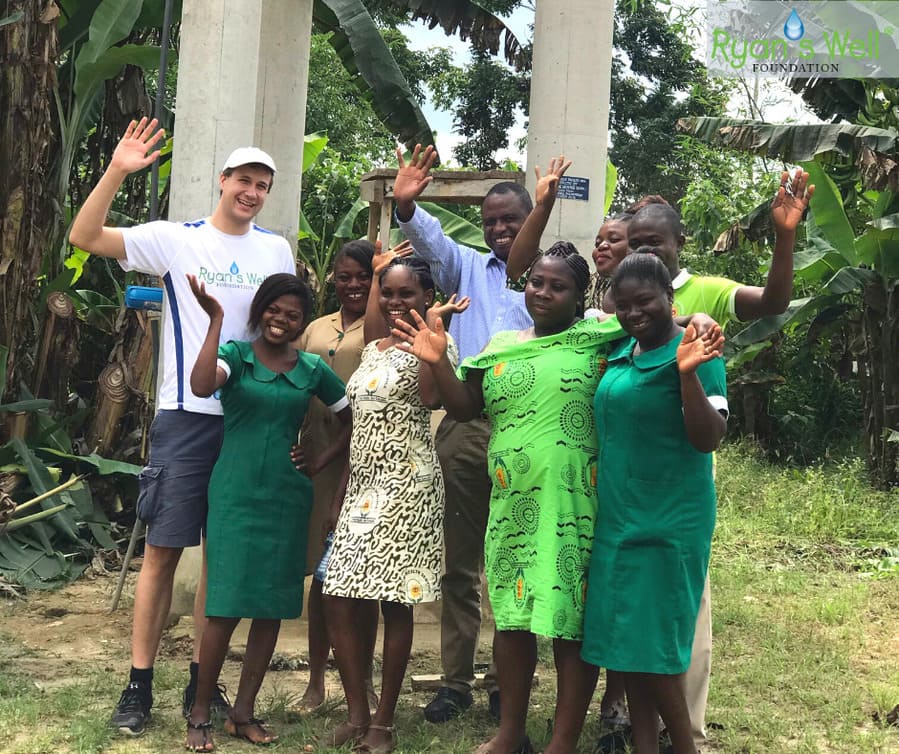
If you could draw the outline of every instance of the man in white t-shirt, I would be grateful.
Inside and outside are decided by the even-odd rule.
[[[297,271],[291,246],[285,239],[252,223],[263,206],[272,185],[276,165],[268,154],[254,147],[238,148],[228,158],[219,177],[220,201],[210,218],[184,223],[157,221],[125,229],[103,226],[116,193],[127,176],[150,165],[160,154],[154,148],[165,134],[145,118],[130,124],[114,152],[108,168],[74,219],[69,242],[93,254],[117,259],[122,267],[160,276],[165,290],[165,328],[162,336],[164,373],[157,401],[158,412],[151,428],[149,460],[141,475],[137,513],[148,526],[144,557],[135,592],[130,678],[109,723],[123,733],[140,736],[151,714],[153,666],[171,602],[174,573],[184,547],[200,544],[205,524],[208,480],[221,445],[223,427],[222,410],[217,397],[200,398],[191,394],[189,376],[207,330],[208,318],[192,295],[185,275],[193,273],[222,305],[225,313],[221,342],[233,339],[248,340],[247,319],[255,291],[268,274]],[[184,694],[184,708],[189,711],[195,694],[198,653],[205,620],[205,561],[194,607],[195,636],[191,678]],[[214,704],[227,710],[228,704],[221,690]]]

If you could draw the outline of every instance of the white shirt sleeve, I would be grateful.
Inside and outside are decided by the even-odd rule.
[[[134,270],[160,276],[165,275],[169,270],[182,245],[178,240],[184,228],[176,223],[165,221],[156,221],[121,229],[125,246],[126,257],[118,262],[125,271]]]

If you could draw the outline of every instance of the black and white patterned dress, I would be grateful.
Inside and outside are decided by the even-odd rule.
[[[430,427],[430,411],[421,401],[418,384],[419,362],[416,357],[392,347],[379,352],[376,341],[365,346],[360,366],[347,383],[347,393],[353,412],[353,428],[350,451],[350,477],[347,492],[337,525],[323,590],[328,595],[412,604],[439,599],[443,548],[444,485]],[[454,366],[459,360],[455,342],[449,341],[449,356]]]

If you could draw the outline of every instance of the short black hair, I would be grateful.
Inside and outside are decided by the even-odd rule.
[[[527,213],[531,212],[533,208],[533,203],[530,195],[526,188],[521,184],[513,181],[505,181],[495,184],[490,188],[485,196],[485,200],[493,195],[508,194],[512,194],[516,195]]]
[[[339,261],[345,257],[347,257],[357,262],[369,276],[373,276],[373,267],[372,262],[375,251],[375,247],[370,241],[363,239],[346,242],[338,251],[335,255],[332,264],[332,270],[335,269]]]
[[[619,286],[623,280],[634,280],[654,284],[673,301],[673,288],[670,274],[664,263],[653,253],[635,253],[627,256],[620,262],[612,278],[611,288],[613,297],[615,297]]]
[[[436,287],[434,281],[429,265],[423,259],[416,257],[397,257],[392,260],[390,264],[380,272],[379,279],[379,283],[382,282],[387,272],[399,266],[407,267],[414,276],[425,291],[429,290],[436,291]]]
[[[307,285],[295,275],[287,273],[277,273],[266,278],[260,286],[255,295],[251,304],[248,320],[248,324],[251,331],[255,331],[260,325],[263,314],[270,305],[281,296],[290,295],[296,296],[300,302],[303,315],[303,328],[308,324],[313,305],[311,292]]]
[[[651,203],[641,208],[633,217],[634,222],[639,221],[659,219],[663,221],[666,225],[673,233],[676,238],[685,235],[685,231],[681,221],[680,213],[669,204]]]

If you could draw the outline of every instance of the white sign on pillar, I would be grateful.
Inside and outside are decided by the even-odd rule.
[[[527,155],[527,185],[532,194],[536,181],[533,166],[538,165],[544,173],[551,158],[563,153],[572,163],[541,243],[544,249],[559,240],[571,241],[589,261],[595,235],[602,221],[607,148],[614,11],[614,0],[539,0],[536,7]]]
[[[192,0],[183,6],[177,90],[176,122],[169,217],[174,220],[189,220],[210,215],[219,198],[218,177],[226,156],[237,146],[258,146],[271,154],[278,168],[272,191],[258,220],[259,224],[285,236],[294,247],[298,228],[308,67],[313,0]]]

